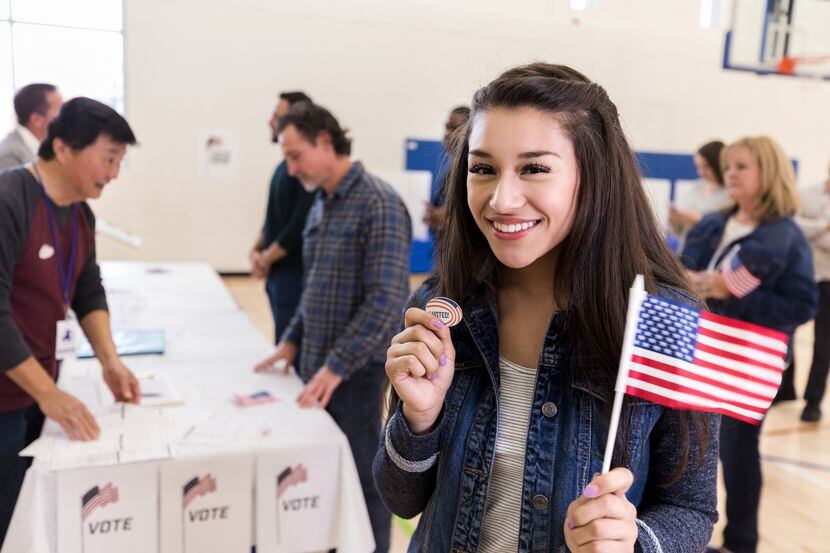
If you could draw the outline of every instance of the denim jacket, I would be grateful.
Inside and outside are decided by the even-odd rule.
[[[818,306],[818,288],[814,278],[811,248],[804,234],[790,217],[784,217],[777,220],[760,223],[753,232],[729,245],[717,261],[721,261],[734,245],[741,245],[737,255],[743,266],[755,277],[761,281],[757,288],[742,298],[731,297],[724,300],[711,300],[707,302],[712,312],[776,329],[791,335],[797,326],[811,319],[816,313]],[[687,268],[698,271],[706,270],[722,239],[726,225],[734,210],[708,214],[689,233],[680,259]]]
[[[497,311],[494,299],[480,288],[462,303],[464,321],[450,330],[456,352],[455,373],[436,427],[425,435],[413,435],[398,407],[387,422],[385,434],[372,466],[377,488],[389,509],[405,519],[423,513],[409,547],[410,552],[435,552],[472,553],[478,549],[496,443],[499,378],[499,355]],[[528,430],[520,519],[519,548],[521,552],[567,552],[563,530],[567,509],[601,468],[609,422],[605,414],[614,394],[588,384],[581,370],[570,363],[564,315],[558,312],[552,319],[541,352]],[[717,520],[716,494],[719,416],[712,414],[707,454],[701,464],[694,436],[689,463],[681,478],[668,486],[663,485],[673,474],[681,457],[677,433],[681,413],[642,399],[628,398],[629,435],[625,447],[634,482],[626,496],[638,509],[638,552],[702,552]],[[412,305],[422,306],[431,295],[429,282],[414,293]],[[672,292],[670,299],[693,304],[693,299]]]

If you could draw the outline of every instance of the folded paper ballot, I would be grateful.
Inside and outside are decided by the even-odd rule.
[[[140,405],[147,407],[165,407],[170,406],[183,405],[184,401],[173,381],[166,375],[153,374],[147,375],[139,379],[141,391],[141,398]]]
[[[165,350],[165,334],[163,329],[131,329],[129,330],[117,330],[113,332],[113,339],[116,346],[116,350],[119,356],[123,356],[153,354],[163,354]],[[90,358],[94,357],[94,352],[89,342],[85,339],[81,340],[76,349],[76,355],[78,359]]]

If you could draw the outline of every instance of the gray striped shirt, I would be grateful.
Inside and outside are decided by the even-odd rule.
[[[482,525],[480,551],[484,553],[508,551],[518,551],[518,542],[528,424],[532,406],[537,369],[519,366],[500,356],[500,382],[497,438],[484,518]]]

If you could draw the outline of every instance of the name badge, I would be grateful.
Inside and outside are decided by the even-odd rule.
[[[73,355],[75,353],[78,330],[77,322],[73,319],[57,320],[56,331],[56,343],[55,356],[56,360],[62,360]]]

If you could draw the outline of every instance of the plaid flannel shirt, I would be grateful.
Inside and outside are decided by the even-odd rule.
[[[304,381],[308,381],[322,365],[327,365],[336,373],[347,378],[364,367],[384,363],[387,349],[400,323],[402,309],[409,293],[409,259],[411,243],[411,221],[403,202],[388,184],[366,172],[360,162],[356,161],[330,198],[319,191],[308,217],[303,235],[304,287],[300,304],[282,339],[300,345],[301,363],[298,372]]]

